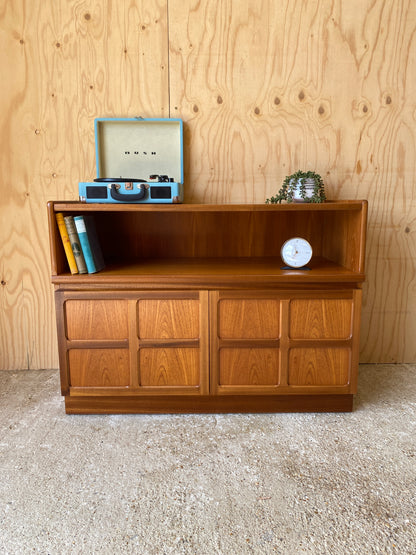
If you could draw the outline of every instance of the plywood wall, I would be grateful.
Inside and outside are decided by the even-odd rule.
[[[98,116],[181,117],[185,126],[185,189],[187,202],[262,202],[277,191],[284,176],[300,168],[317,170],[324,177],[329,199],[369,198],[369,219],[367,258],[368,277],[364,293],[361,360],[369,362],[416,361],[416,184],[416,3],[412,0],[122,0],[15,0],[0,3],[0,65],[3,84],[0,90],[1,151],[0,182],[0,368],[45,368],[58,366],[45,204],[50,199],[77,199],[77,182],[95,177],[93,119]]]

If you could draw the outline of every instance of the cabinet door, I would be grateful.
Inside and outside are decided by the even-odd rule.
[[[222,394],[253,394],[274,393],[279,384],[280,362],[280,325],[281,315],[280,300],[278,296],[272,293],[250,292],[212,292],[210,300],[211,306],[211,368],[212,372],[211,387],[213,393]]]
[[[62,390],[65,395],[84,395],[207,394],[209,389],[208,366],[208,292],[57,292],[56,299]]]
[[[128,342],[129,336],[128,313],[128,303],[126,299],[97,298],[91,299],[67,298],[64,307],[64,313],[66,334],[67,362],[69,369],[69,387],[74,388],[126,388],[130,382],[130,372]]]
[[[211,389],[218,394],[305,394],[317,393],[338,394],[355,393],[358,364],[359,328],[361,290],[347,290],[345,291],[213,292],[210,297],[211,331],[211,364],[212,368]]]
[[[301,394],[351,394],[356,392],[359,355],[359,336],[361,301],[361,290],[355,289],[346,290],[312,291],[297,292],[282,300],[284,307],[282,312],[288,316],[284,318],[281,340],[287,347],[282,353],[281,380],[281,387],[289,392]]]
[[[137,303],[136,313],[137,327],[137,386],[143,394],[207,394],[209,389],[208,370],[208,292],[163,292],[153,293],[142,294]]]
[[[352,353],[351,344],[353,333],[353,297],[351,293],[343,298],[294,298],[289,301],[289,323],[288,327],[290,344],[287,380],[289,386],[309,386],[313,387],[338,386],[348,386],[350,382],[351,360]]]

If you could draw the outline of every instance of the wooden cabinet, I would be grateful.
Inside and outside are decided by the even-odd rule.
[[[357,388],[361,299],[361,287],[364,280],[364,256],[367,204],[364,200],[310,205],[108,205],[54,202],[48,204],[53,283],[55,292],[62,393],[69,413],[305,411],[352,411],[353,396]],[[55,220],[55,213],[74,214],[93,213],[107,268],[96,274],[70,275]],[[308,270],[284,270],[280,257],[280,246],[292,236],[303,236],[312,243],[314,254]]]

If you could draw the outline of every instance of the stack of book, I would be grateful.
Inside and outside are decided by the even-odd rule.
[[[78,274],[95,273],[103,269],[105,265],[103,256],[92,215],[64,216],[63,213],[57,213],[56,218],[60,234],[69,266],[71,274]]]

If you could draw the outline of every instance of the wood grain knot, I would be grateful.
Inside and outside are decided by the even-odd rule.
[[[325,112],[325,110],[323,106],[321,104],[318,109],[318,113],[321,115],[323,115]]]
[[[35,134],[38,135],[41,133],[40,129],[35,129]]]
[[[91,20],[91,14],[87,12],[87,13],[84,14],[84,19],[88,21]]]
[[[223,99],[219,94],[217,98],[217,103],[220,104],[224,103],[223,102]]]
[[[61,46],[61,45],[58,41],[55,45],[57,49],[58,47],[58,50]]]
[[[298,96],[299,100],[302,101],[305,99],[305,95],[304,91],[300,91],[300,92]]]
[[[281,101],[279,97],[275,97],[274,102],[275,105],[279,105]]]
[[[386,103],[387,105],[391,104],[392,100],[393,99],[389,96],[387,96],[386,99]]]
[[[407,234],[410,233],[411,230],[409,226],[408,225],[405,229],[405,233]]]
[[[365,105],[363,107],[363,112],[366,113],[368,112],[368,107],[369,106]]]
[[[196,114],[199,110],[199,109],[197,105],[195,105],[193,106],[193,110]]]
[[[19,42],[21,42],[19,43],[23,45],[24,44],[24,40],[22,39],[21,38]]]
[[[5,286],[6,284],[7,283],[3,280],[1,280],[0,284],[2,285],[0,286]]]
[[[260,108],[256,107],[254,110],[255,114],[258,115],[260,114]]]

